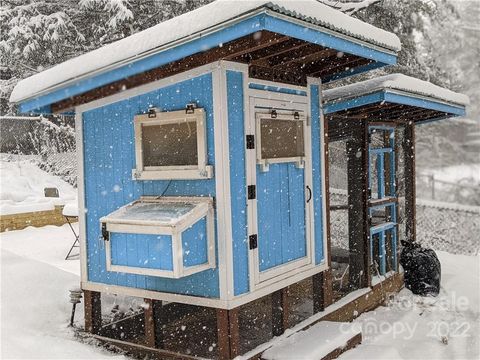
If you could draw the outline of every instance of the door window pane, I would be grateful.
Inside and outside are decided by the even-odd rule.
[[[261,159],[278,159],[285,158],[304,157],[305,153],[304,148],[304,142],[303,121],[282,120],[274,119],[260,119],[261,139]]]

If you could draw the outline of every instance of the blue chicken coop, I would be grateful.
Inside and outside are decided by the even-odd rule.
[[[302,319],[302,315],[288,316],[300,299],[313,308],[310,315],[320,312],[338,298],[333,295],[336,278],[332,273],[328,155],[329,137],[340,136],[340,129],[332,135],[322,109],[322,84],[394,63],[401,45],[397,36],[350,17],[316,1],[247,1],[235,3],[220,0],[68,61],[18,83],[10,100],[19,104],[22,112],[51,113],[74,111],[76,118],[81,257],[81,284],[85,297],[86,330],[120,345],[135,344],[164,355],[172,351],[188,358],[188,352],[207,357],[231,358],[248,351]],[[358,210],[350,216],[350,265],[351,289],[373,286],[367,244],[367,193],[352,185],[351,208]],[[125,321],[121,339],[114,340],[115,331],[102,322],[101,296],[108,294],[143,298],[148,304],[137,328]],[[265,311],[270,335],[246,341],[244,337],[256,329],[242,313],[243,308]],[[206,326],[173,341],[167,328],[189,317]],[[362,143],[348,173],[351,180],[363,173],[368,146]],[[213,318],[213,342],[199,338]],[[380,200],[396,192],[391,184],[379,191]],[[395,226],[396,219],[389,217],[389,226]],[[202,317],[201,312],[214,311]]]

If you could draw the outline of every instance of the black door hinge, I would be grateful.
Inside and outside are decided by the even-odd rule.
[[[256,199],[256,186],[254,185],[248,185],[247,188],[247,196],[248,200]]]
[[[107,228],[106,223],[102,223],[101,232],[101,236],[104,241],[109,241],[109,231],[107,231]]]
[[[252,250],[257,248],[258,246],[258,239],[257,234],[253,234],[249,236],[249,249]]]
[[[369,188],[368,187],[367,194],[368,199],[371,199],[372,197],[372,190],[373,189]]]
[[[254,135],[246,135],[246,148],[249,149],[254,149],[255,147],[255,139]]]

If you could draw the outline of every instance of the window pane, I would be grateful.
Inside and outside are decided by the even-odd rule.
[[[261,126],[261,153],[262,159],[272,159],[298,157],[304,157],[304,144],[303,121],[280,120],[274,119],[261,119],[260,128]]]
[[[145,126],[142,127],[143,161],[145,167],[152,166],[170,166],[193,165],[198,165],[197,142],[197,131],[196,122],[179,122],[179,123]]]

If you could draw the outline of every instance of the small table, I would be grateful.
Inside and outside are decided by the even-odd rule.
[[[75,248],[79,248],[79,236],[74,229],[72,225],[72,221],[74,218],[78,218],[78,208],[76,204],[70,203],[65,205],[63,209],[62,214],[65,218],[71,230],[74,235],[75,239],[67,254],[64,260],[68,260],[76,257],[79,256],[79,253],[72,254],[73,249]]]

